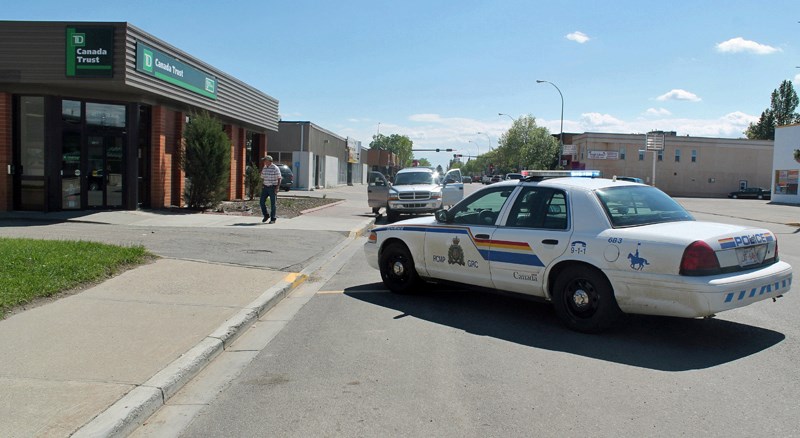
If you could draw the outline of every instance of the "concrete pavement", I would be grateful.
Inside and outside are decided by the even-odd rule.
[[[128,271],[79,293],[16,314],[0,321],[0,347],[4,352],[0,359],[0,437],[50,436],[126,436],[156,410],[242,332],[298,285],[337,254],[374,222],[367,206],[365,185],[296,194],[344,199],[343,202],[290,219],[280,219],[273,225],[262,224],[260,217],[133,211],[35,213],[29,212],[0,213],[0,228],[4,219],[52,222],[96,223],[140,227],[202,227],[210,233],[223,232],[226,227],[249,225],[301,235],[306,230],[342,231],[342,241],[326,254],[315,254],[311,262],[299,272],[286,272],[233,265],[164,258]]]

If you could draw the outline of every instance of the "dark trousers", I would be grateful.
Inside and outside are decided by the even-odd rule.
[[[263,186],[259,203],[263,216],[267,218],[266,201],[267,196],[270,198],[270,213],[269,217],[275,220],[276,216],[276,192],[277,186]]]

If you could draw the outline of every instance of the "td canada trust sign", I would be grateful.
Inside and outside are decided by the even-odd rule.
[[[213,99],[217,99],[217,78],[191,66],[169,55],[148,46],[138,41],[137,44],[136,70],[194,93]]]
[[[66,26],[66,77],[89,77],[94,78],[113,77],[113,67],[114,27],[77,26]]]

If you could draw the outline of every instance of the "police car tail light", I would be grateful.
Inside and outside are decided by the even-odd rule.
[[[369,234],[368,238],[368,242],[371,243],[377,243],[377,233],[373,231]]]
[[[702,241],[695,241],[686,248],[683,254],[680,266],[680,274],[689,276],[712,275],[720,272],[720,267],[719,262],[715,253],[709,245]]]

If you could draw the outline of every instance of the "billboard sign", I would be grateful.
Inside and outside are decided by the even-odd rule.
[[[114,43],[114,27],[66,26],[65,64],[67,77],[109,78],[113,77]]]
[[[213,76],[182,62],[175,58],[137,41],[136,70],[194,93],[216,100],[217,96],[217,79]]]

